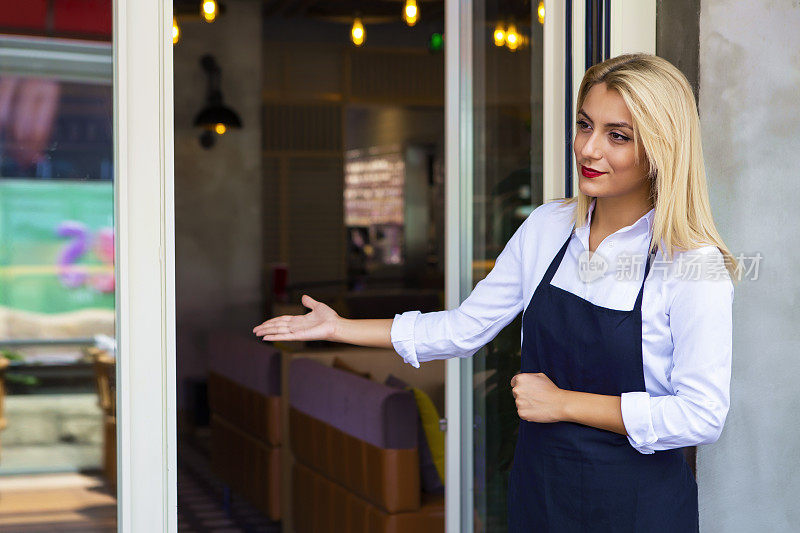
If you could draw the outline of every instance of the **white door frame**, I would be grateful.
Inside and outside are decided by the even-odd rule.
[[[117,283],[116,296],[117,400],[118,530],[125,532],[177,531],[175,332],[175,274],[173,163],[173,80],[171,27],[173,2],[165,0],[114,0],[113,17],[114,94],[115,242]]]
[[[447,310],[456,308],[472,290],[473,174],[473,0],[445,0],[445,155],[445,302]],[[473,450],[472,358],[451,358],[446,361],[445,373],[446,395],[445,414],[447,421],[445,471],[445,528],[447,533],[474,531]],[[544,170],[543,197],[545,201],[565,196],[565,147],[566,59],[565,39],[566,3],[561,0],[545,0],[543,98],[543,160]],[[611,15],[611,57],[628,52],[655,52],[656,0],[614,0]],[[574,116],[578,87],[585,69],[584,54],[585,2],[572,0],[572,111]],[[574,180],[573,191],[578,187]]]

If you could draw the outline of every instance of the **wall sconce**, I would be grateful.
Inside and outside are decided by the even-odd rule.
[[[200,63],[208,78],[206,104],[196,116],[194,120],[194,126],[205,129],[199,139],[202,147],[207,149],[212,147],[215,143],[217,135],[222,135],[230,128],[241,128],[242,124],[238,114],[230,108],[224,105],[220,88],[220,77],[221,71],[213,56],[206,54],[201,58]]]

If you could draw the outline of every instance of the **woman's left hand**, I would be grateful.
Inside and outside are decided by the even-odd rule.
[[[543,373],[518,373],[511,378],[512,393],[515,399],[519,416],[523,420],[543,423],[558,422],[564,420],[564,407],[567,391],[559,388]]]

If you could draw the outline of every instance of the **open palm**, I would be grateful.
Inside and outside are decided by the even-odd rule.
[[[324,303],[315,300],[307,295],[303,295],[301,301],[304,306],[312,310],[308,313],[303,315],[284,315],[270,319],[255,327],[253,331],[257,336],[261,337],[266,341],[290,341],[329,340],[333,335],[336,322],[340,317],[334,310]]]

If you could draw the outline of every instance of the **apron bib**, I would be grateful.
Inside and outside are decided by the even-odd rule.
[[[697,532],[699,528],[697,485],[680,448],[643,454],[632,447],[625,435],[572,422],[540,423],[521,420],[508,487],[508,530],[515,533],[556,532],[639,532],[656,533]],[[644,280],[631,312],[598,306],[550,283],[572,238],[572,231],[536,289],[523,315],[522,373],[544,373],[561,389],[616,396],[628,391],[645,391],[642,351],[642,303]],[[649,273],[650,259],[648,255],[644,277]]]

